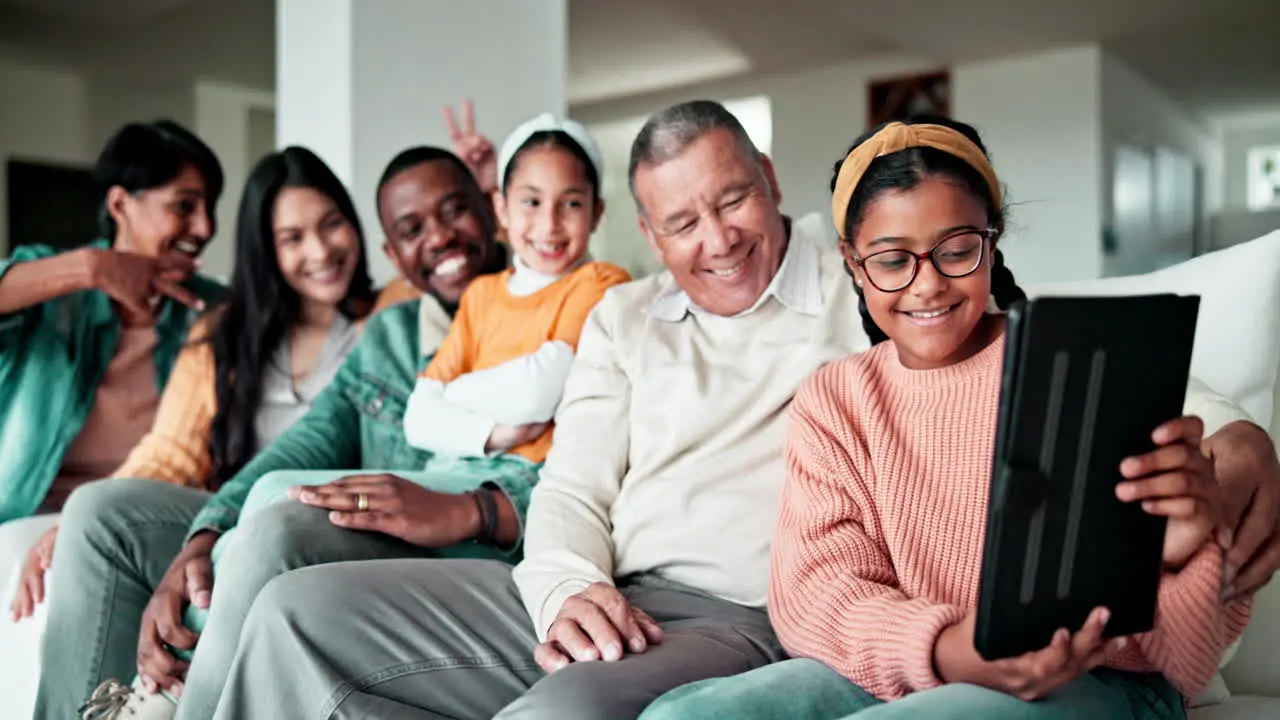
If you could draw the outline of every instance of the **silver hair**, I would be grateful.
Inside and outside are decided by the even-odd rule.
[[[719,103],[708,100],[694,100],[672,106],[651,116],[640,130],[631,146],[628,174],[629,187],[641,216],[645,211],[636,195],[635,178],[638,167],[642,164],[660,164],[679,156],[694,141],[713,130],[722,129],[730,131],[742,151],[757,167],[761,167],[760,153],[737,118]]]

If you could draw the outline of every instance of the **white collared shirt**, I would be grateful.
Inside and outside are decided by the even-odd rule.
[[[590,253],[585,253],[563,273],[556,275],[545,274],[531,268],[521,259],[519,255],[512,252],[512,273],[508,281],[508,290],[513,296],[520,297],[528,296],[540,291],[563,277],[573,270],[591,261]]]
[[[823,307],[821,275],[821,259],[822,215],[811,213],[791,222],[789,246],[776,273],[763,293],[751,307],[738,315],[745,315],[755,312],[772,296],[788,308],[809,316],[819,316]],[[707,312],[696,305],[684,290],[674,284],[668,291],[656,297],[644,310],[651,316],[669,322],[680,322],[690,312]]]

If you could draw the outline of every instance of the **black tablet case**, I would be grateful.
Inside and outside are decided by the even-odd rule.
[[[1112,637],[1147,631],[1153,624],[1166,520],[1146,514],[1139,503],[1122,503],[1114,495],[1121,459],[1155,449],[1150,434],[1159,424],[1182,415],[1200,298],[1157,294],[1137,297],[1041,298],[1016,305],[1009,312],[975,638],[976,650],[990,661],[1047,647],[1056,628],[1079,629],[1093,608],[1106,605],[1112,614],[1104,635]]]

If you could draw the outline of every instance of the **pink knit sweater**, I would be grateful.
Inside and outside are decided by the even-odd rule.
[[[788,470],[773,547],[769,610],[777,634],[790,654],[818,659],[882,700],[941,685],[933,667],[933,648],[940,631],[976,609],[1004,342],[1002,337],[968,361],[938,370],[910,370],[901,365],[892,342],[883,342],[867,352],[828,365],[806,380],[791,408],[791,429],[786,451]],[[1115,668],[1162,672],[1186,696],[1194,695],[1210,681],[1223,650],[1245,629],[1251,607],[1247,602],[1220,605],[1222,554],[1211,539],[1177,574],[1167,574],[1160,584],[1156,626],[1106,662]]]

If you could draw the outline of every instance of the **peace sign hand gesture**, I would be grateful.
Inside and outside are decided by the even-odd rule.
[[[486,137],[478,132],[475,127],[473,102],[467,98],[462,104],[462,125],[459,124],[453,108],[447,105],[443,108],[444,119],[450,134],[454,152],[462,159],[471,170],[482,190],[487,194],[497,191],[498,187],[496,151],[492,142]]]

